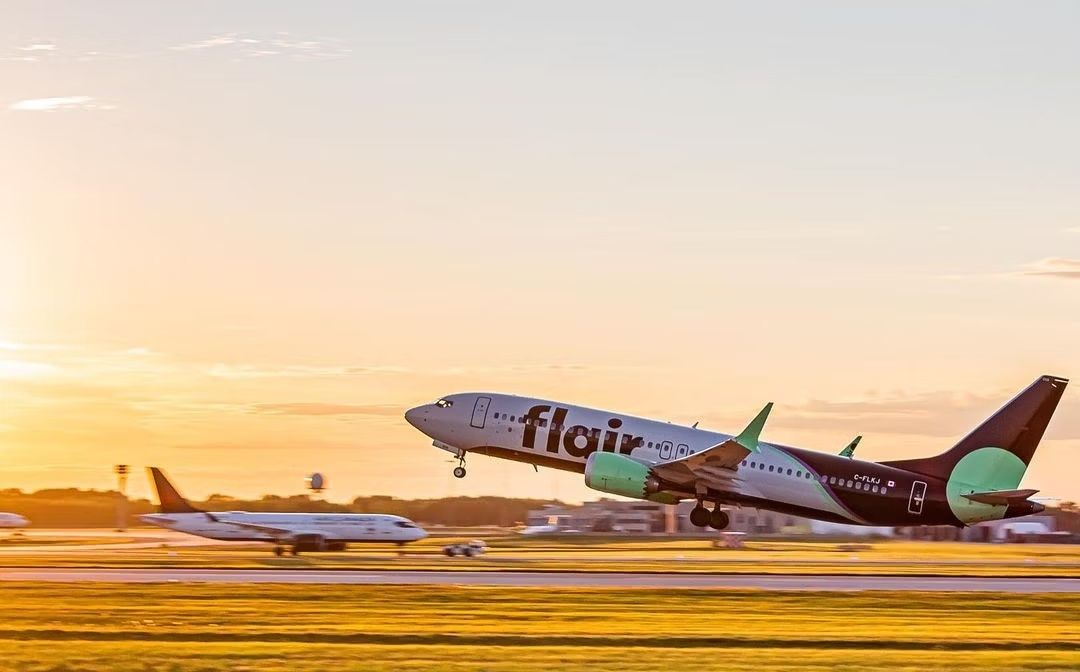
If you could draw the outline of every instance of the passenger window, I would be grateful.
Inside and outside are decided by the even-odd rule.
[[[874,493],[878,493],[879,491],[879,487],[876,485],[875,484],[872,488],[872,492]]]
[[[510,416],[510,421],[513,422],[515,421],[515,416],[513,415]]]
[[[855,482],[855,486],[854,486],[856,490],[861,490],[862,488],[862,483],[860,482]]]
[[[829,484],[833,485],[836,484],[837,479],[835,478],[837,477],[831,476],[833,477],[829,477]]]
[[[747,461],[745,460],[744,459],[741,463],[741,466],[745,466],[747,465]]]
[[[799,471],[796,471],[796,477],[798,478],[802,478],[802,474],[801,470],[797,470]]]
[[[786,475],[791,476],[793,472],[792,469],[788,468],[786,472]]]
[[[768,470],[769,472],[773,472],[774,471],[774,467],[773,465],[769,465]]]
[[[749,468],[754,468],[756,467],[756,463],[755,461],[751,461],[749,466],[751,467]],[[745,462],[744,463],[745,465]]]
[[[887,489],[883,487],[880,490],[880,494],[883,495],[887,494]]]
[[[765,463],[760,463],[759,468],[760,470],[764,470],[766,466]]]
[[[852,488],[853,486],[853,482],[852,480],[848,480],[847,482],[847,486],[848,488]]]

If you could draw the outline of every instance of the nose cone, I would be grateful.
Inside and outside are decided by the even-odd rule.
[[[433,405],[429,404],[409,409],[405,414],[406,421],[414,427],[429,436],[433,436],[432,429],[431,416]]]
[[[1036,502],[1031,502],[1032,513],[1037,514],[1043,512],[1047,508],[1043,504]]]

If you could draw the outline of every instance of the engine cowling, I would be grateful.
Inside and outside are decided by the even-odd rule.
[[[585,482],[588,487],[605,493],[635,498],[668,503],[675,503],[678,499],[669,494],[660,492],[660,482],[652,473],[648,466],[618,453],[594,452],[587,460],[585,470]]]

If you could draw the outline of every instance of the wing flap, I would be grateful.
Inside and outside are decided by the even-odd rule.
[[[291,538],[299,533],[297,531],[288,529],[275,527],[271,526],[226,519],[219,516],[215,519],[219,522],[267,534],[276,539],[284,539]]]

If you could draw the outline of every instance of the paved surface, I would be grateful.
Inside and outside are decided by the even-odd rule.
[[[136,528],[124,533],[109,529],[88,528],[84,529],[58,529],[37,528],[12,531],[11,536],[18,534],[22,541],[16,545],[0,546],[0,556],[15,555],[61,554],[70,555],[83,553],[118,552],[159,548],[165,545],[172,547],[221,546],[232,542],[216,541],[163,529],[149,528]]]
[[[475,571],[432,571],[294,570],[157,569],[19,568],[0,570],[0,581],[103,582],[143,583],[156,582],[337,584],[419,584],[442,585],[553,586],[664,588],[753,588],[771,590],[855,591],[867,590],[938,591],[985,591],[1027,593],[1060,592],[1080,592],[1080,579],[1030,578],[832,576],[766,575],[706,575],[627,573]]]

